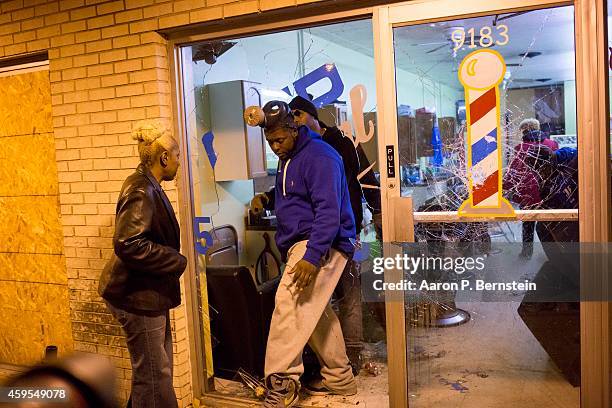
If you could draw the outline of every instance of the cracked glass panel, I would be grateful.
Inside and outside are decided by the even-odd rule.
[[[348,311],[357,327],[348,326],[341,320],[350,359],[360,372],[357,378],[360,394],[350,397],[304,397],[300,400],[319,406],[363,405],[381,407],[388,406],[384,302],[360,303],[359,270],[371,269],[371,257],[380,254],[380,196],[375,129],[376,117],[376,96],[372,25],[370,19],[256,36],[201,42],[182,48],[185,119],[188,141],[195,240],[204,344],[208,351],[207,366],[209,373],[214,373],[216,391],[232,395],[253,398],[262,375],[269,321],[274,305],[275,280],[283,268],[274,240],[276,224],[273,212],[265,213],[263,217],[252,217],[248,210],[249,203],[255,194],[269,191],[274,184],[278,160],[265,141],[260,129],[244,126],[243,111],[249,105],[262,105],[271,100],[290,101],[300,85],[316,100],[330,93],[318,111],[319,120],[328,126],[338,126],[357,148],[360,164],[360,180],[366,199],[364,206],[365,219],[361,240],[367,250],[362,251],[358,268],[350,273],[348,279],[357,290],[355,304]],[[303,356],[307,372],[316,373],[316,359],[310,351]],[[342,302],[349,294],[335,294],[332,305],[342,315]],[[363,349],[355,344],[363,331]],[[332,85],[335,74],[340,78],[341,86]],[[306,80],[313,75],[324,78],[315,82]]]
[[[507,199],[515,210],[569,210],[578,208],[576,110],[574,32],[574,10],[571,6],[443,21],[394,28],[401,195],[413,197],[415,216],[415,241],[427,244],[428,251],[450,257],[480,256],[497,265],[497,271],[530,282],[554,270],[555,253],[546,252],[540,243],[578,242],[578,221],[563,217],[556,221],[445,222],[442,214],[438,222],[419,222],[419,212],[456,212],[467,201],[474,205],[491,197]],[[481,301],[464,301],[451,289],[444,291],[411,293],[406,299],[409,389],[410,407],[579,407],[580,363],[579,303],[534,303],[517,291],[514,302],[492,302],[484,293]],[[492,50],[502,57],[506,68],[497,83],[492,82],[468,94],[459,79],[461,64],[466,56],[476,50]],[[480,62],[465,67],[467,73],[478,79]],[[476,127],[491,126],[480,131],[485,136],[476,140]],[[451,273],[441,280],[456,279]]]

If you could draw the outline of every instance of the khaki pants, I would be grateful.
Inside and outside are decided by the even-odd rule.
[[[341,253],[332,249],[328,258],[319,271],[314,281],[300,293],[292,284],[293,274],[286,273],[304,256],[307,241],[300,241],[289,250],[287,266],[280,282],[275,300],[275,308],[272,318],[266,353],[265,370],[266,378],[273,373],[289,377],[297,381],[303,372],[302,353],[307,342],[320,360],[321,368],[321,375],[326,386],[338,391],[356,391],[356,385],[346,353],[342,332],[339,321],[330,304],[331,296],[339,280],[348,258]]]

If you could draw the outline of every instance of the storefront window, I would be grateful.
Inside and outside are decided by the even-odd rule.
[[[576,103],[574,29],[574,9],[570,6],[402,26],[393,28],[397,99],[397,121],[402,196],[412,196],[414,206],[416,251],[452,258],[480,257],[487,272],[446,272],[443,268],[424,271],[425,278],[439,283],[462,282],[462,278],[489,281],[541,282],[545,279],[559,279],[559,256],[548,243],[578,242],[578,220],[564,217],[560,222],[487,221],[504,211],[512,219],[516,210],[532,210],[535,218],[538,210],[576,210],[578,206],[577,150],[581,142],[576,130]],[[519,289],[504,297],[477,288],[460,291],[449,285],[447,290],[423,291],[406,296],[409,389],[410,407],[509,406],[536,406],[579,407],[580,361],[580,303],[546,300]],[[578,293],[579,275],[572,269],[569,285]],[[468,219],[482,209],[481,221]],[[449,218],[458,214],[465,217],[458,222]],[[404,279],[413,279],[407,270]]]
[[[269,147],[260,128],[246,126],[243,117],[244,109],[251,105],[262,106],[273,99],[288,102],[297,95],[311,99],[318,109],[318,118],[325,128],[337,126],[356,148],[360,159],[359,181],[365,191],[364,214],[360,239],[364,248],[356,258],[362,271],[371,268],[370,255],[377,252],[377,233],[372,218],[380,219],[380,197],[375,129],[376,117],[376,97],[372,26],[371,19],[256,36],[201,42],[181,49],[189,159],[198,265],[197,272],[201,288],[202,322],[206,331],[204,337],[212,351],[216,391],[250,398],[255,394],[245,383],[246,373],[255,378],[261,378],[271,314],[274,307],[274,292],[280,270],[284,267],[274,241],[277,223],[273,211],[258,217],[248,211],[249,202],[256,194],[269,191],[274,184],[279,160]],[[339,401],[365,405],[386,406],[387,396],[386,343],[384,302],[361,304],[358,272],[352,276],[357,288],[356,306],[360,313],[353,313],[353,324],[340,318],[347,342],[349,358],[362,372],[357,378],[361,393],[354,397],[325,398],[325,403],[332,404]],[[317,363],[312,352],[304,354],[306,372],[316,370]],[[333,303],[342,312],[343,295],[335,295]],[[363,340],[363,349],[351,343]],[[317,404],[317,396],[305,401]]]

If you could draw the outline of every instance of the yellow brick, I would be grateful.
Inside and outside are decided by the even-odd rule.
[[[75,8],[83,6],[86,2],[83,0],[63,0],[61,1],[60,2],[60,9],[62,10],[66,10]]]
[[[93,29],[97,28],[110,26],[114,24],[114,16],[112,15],[106,15],[100,17],[92,18],[87,20],[87,25],[88,29]]]
[[[86,30],[86,21],[84,20],[80,20],[82,21],[78,21],[62,24],[61,28],[62,30],[62,34],[72,33],[75,32],[82,31]]]
[[[105,39],[107,40],[102,40],[90,42],[86,43],[86,52],[89,53],[96,53],[102,51],[109,50],[113,48],[111,39]]]
[[[98,15],[101,15],[111,13],[113,13],[124,10],[123,1],[114,1],[108,3],[102,4],[97,6],[97,11]]]
[[[59,11],[59,6],[58,2],[52,2],[50,3],[49,3],[38,6],[35,7],[35,15],[37,16],[49,14],[54,13]]]
[[[86,91],[79,91],[77,92],[69,92],[64,94],[64,99],[65,103],[70,103],[86,101],[88,96]]]
[[[155,3],[155,0],[125,0],[126,8],[127,9],[139,8],[150,5]]]
[[[67,35],[58,36],[51,38],[51,46],[54,47],[60,47],[68,45],[71,45],[75,43],[75,35],[73,34],[65,34]]]
[[[144,89],[142,84],[136,84],[132,85],[127,85],[119,87],[116,88],[116,95],[117,97],[121,97],[137,95],[141,95],[144,93]]]
[[[85,45],[83,44],[77,44],[73,45],[67,46],[61,48],[60,53],[61,57],[66,57],[83,54],[85,53]]]
[[[135,10],[130,10],[118,13],[115,16],[115,21],[117,24],[134,21],[139,20],[143,18],[143,14],[141,9],[133,9]]]
[[[27,51],[26,48],[25,43],[21,44],[9,45],[3,48],[6,55],[13,55],[22,54]]]
[[[70,148],[85,148],[92,147],[92,138],[88,136],[84,136],[86,137],[78,137],[72,138],[67,140],[67,147]]]
[[[72,215],[70,216],[63,216],[62,218],[62,222],[64,225],[71,226],[82,226],[86,225],[85,223],[85,219],[84,215]],[[82,194],[78,194],[78,196],[82,197]]]
[[[14,34],[13,39],[14,43],[20,43],[30,41],[32,41],[36,39],[36,31],[26,31],[28,32],[23,32]]]
[[[75,160],[79,159],[80,157],[79,151],[76,149],[71,149],[73,150],[68,150],[56,151],[56,158],[58,161]],[[60,183],[61,182],[65,181],[62,179],[60,179]],[[69,181],[73,181],[75,180],[71,180]]]
[[[112,99],[115,98],[115,89],[113,88],[100,88],[102,89],[90,90],[89,93],[90,100]]]
[[[66,69],[72,68],[73,64],[72,57],[68,57],[66,58],[50,59],[49,64],[49,69],[52,71],[60,71]]]
[[[126,145],[128,146],[120,146],[108,147],[107,149],[107,153],[109,158],[116,157],[130,157],[134,156],[134,146],[130,145]]]
[[[97,206],[94,204],[82,204],[78,205],[74,205],[72,206],[73,214],[77,215],[84,214],[97,214],[98,212]],[[79,257],[83,257],[83,255],[79,255],[79,249],[77,249],[77,256]],[[87,223],[88,225],[92,225],[93,224]],[[81,248],[82,251],[85,248]]]
[[[157,56],[165,56],[166,52],[165,47],[159,44],[147,44],[136,47],[128,48],[128,58],[131,59],[147,57],[156,55]]]
[[[134,107],[143,107],[155,105],[159,103],[159,100],[151,95],[144,95],[140,96],[135,96],[131,97],[131,106]]]
[[[76,42],[81,43],[87,43],[101,39],[101,32],[100,28],[95,30],[89,30],[79,33],[76,39]]]
[[[25,20],[21,22],[21,30],[24,31],[39,28],[44,26],[44,17],[36,17],[36,18]],[[0,24],[0,36],[2,33],[2,27]]]
[[[147,94],[168,94],[171,92],[170,88],[169,83],[160,82],[156,81],[157,82],[150,82],[145,84],[144,87],[144,93]]]
[[[102,110],[102,102],[100,101],[91,101],[89,102],[82,102],[77,104],[76,107],[77,109],[77,113],[85,113],[98,112]]]
[[[153,31],[158,29],[158,19],[150,19],[142,21],[130,23],[129,26],[130,33],[133,34],[142,32]]]
[[[118,143],[118,137],[115,135],[101,135],[99,136],[93,136],[92,141],[93,139],[93,144],[96,146],[110,146],[117,145]]]
[[[59,105],[53,106],[53,111],[54,115],[68,115],[76,113],[76,105],[74,104],[65,104],[63,105]]]
[[[161,68],[166,69],[168,68],[167,58],[162,57],[158,56],[152,56],[154,57],[150,57],[144,58],[142,59],[143,67],[143,69],[157,68]]]
[[[129,35],[127,36],[120,37],[114,38],[112,39],[113,47],[114,48],[123,48],[138,45],[140,45],[140,36],[138,35]]]
[[[153,106],[151,107],[147,107],[146,110],[146,117],[151,119],[162,118],[168,118],[172,117],[172,112],[170,107],[168,106]]]
[[[104,129],[103,125],[99,124],[96,124],[92,125],[87,125],[81,126],[78,128],[78,132],[79,136],[87,136],[98,135],[103,134]],[[92,141],[92,145],[95,146],[97,145],[93,139],[91,139]]]
[[[130,73],[130,83],[134,83],[154,81],[168,81],[168,74],[167,70],[161,69],[145,69],[141,71],[137,71]]]
[[[7,45],[11,45],[14,43],[13,39],[13,35],[9,34],[10,35],[1,36],[0,39],[0,47],[6,46]]]
[[[140,60],[127,60],[129,61],[124,61],[115,63],[114,65],[115,73],[119,73],[133,71],[141,70],[142,68],[142,61]]]
[[[50,48],[50,40],[48,39],[43,39],[39,40],[30,42],[27,43],[27,51],[30,52],[42,50],[46,50],[46,49]]]
[[[73,137],[77,135],[77,128],[64,127],[62,128],[58,128],[54,129],[54,136],[57,138],[64,138]]]
[[[57,117],[53,117],[52,123],[53,121],[53,127],[60,127],[64,126],[64,117],[60,116],[55,116]],[[60,101],[56,104],[61,104],[62,102]],[[61,96],[60,97],[61,99]]]
[[[66,126],[80,126],[89,124],[89,115],[85,114],[76,114],[78,115],[74,115],[66,116],[65,120]]]
[[[117,98],[106,100],[103,101],[104,110],[121,110],[130,108],[130,99],[129,97],[125,97],[123,98]]]
[[[128,75],[127,73],[122,73],[120,74],[116,74],[102,77],[101,80],[101,85],[104,87],[109,87],[127,84],[129,82]]]
[[[59,13],[55,13],[44,17],[45,25],[48,26],[65,23],[66,22],[70,20],[70,17],[68,12],[63,12]]]
[[[4,24],[0,26],[0,35],[4,35],[9,34],[20,32],[20,25],[19,21],[11,24]]]
[[[167,15],[172,13],[173,11],[172,3],[167,3],[144,8],[143,11],[143,15],[144,19],[157,17]]]
[[[117,49],[111,51],[105,52],[100,54],[100,61],[101,63],[112,62],[126,59],[126,53],[125,49]]]
[[[125,23],[127,24],[116,25],[102,29],[102,38],[111,38],[128,35],[130,32],[129,28],[129,24]]]
[[[97,64],[99,63],[99,58],[97,54],[86,54],[88,55],[75,56],[74,58],[74,62],[75,66],[87,66]]]
[[[117,120],[117,113],[113,111],[109,112],[104,112],[92,113],[90,119],[92,124],[93,123],[101,123],[112,122]]]
[[[49,79],[51,83],[58,82],[62,80],[62,76],[61,72],[56,71],[54,72],[50,72],[49,77]]]
[[[93,162],[93,168],[98,170],[121,169],[121,164],[120,159],[114,158],[108,158],[106,159],[94,159]],[[101,192],[99,189],[96,191]],[[97,185],[101,183],[96,183]]]
[[[71,161],[68,163],[69,167],[69,172],[76,172],[86,170],[91,170],[93,167],[93,160],[91,159],[78,159],[80,160],[75,160]]]
[[[96,16],[96,7],[94,6],[90,6],[88,7],[80,8],[70,11],[70,20],[73,21],[88,19]]]
[[[27,19],[34,17],[34,9],[30,7],[15,11],[11,13],[12,21],[17,21]],[[3,12],[6,13],[6,11]]]
[[[3,13],[19,9],[19,8],[23,7],[23,0],[14,0],[12,1],[6,1],[1,5],[2,11]]]
[[[206,4],[205,0],[183,0],[181,1],[175,1],[174,4],[174,12],[190,11],[191,10],[201,7],[205,7],[207,5]]]
[[[118,120],[120,121],[141,120],[146,118],[146,112],[144,108],[136,108],[132,107],[132,108],[119,111],[118,116]]]
[[[87,76],[87,72],[86,68],[74,68],[63,71],[61,74],[62,78],[62,80],[68,80],[75,79],[84,78]]]
[[[112,62],[107,64],[102,64],[94,66],[91,66],[87,68],[87,75],[90,77],[108,75],[113,74],[113,66]]]
[[[100,86],[100,78],[98,77],[93,77],[95,78],[78,79],[75,83],[75,89],[78,90],[85,90],[99,88]]]
[[[100,236],[99,235],[99,227],[95,226],[76,226],[78,227],[74,227],[74,232],[75,236],[86,237]]]
[[[129,122],[117,122],[113,123],[108,123],[104,125],[104,133],[106,134],[127,133],[131,132],[132,128],[131,123]]]
[[[84,193],[84,203],[111,203],[111,197],[109,193]],[[105,170],[99,170],[93,171],[83,172],[83,178],[92,179],[87,181],[103,181],[108,179],[109,172]]]
[[[189,12],[184,12],[184,13],[172,15],[173,16],[160,17],[159,24],[159,28],[161,29],[181,26],[189,24],[190,20]]]
[[[261,8],[262,11],[276,9],[284,8],[285,7],[296,6],[297,4],[296,0],[260,0],[260,4]]]
[[[165,50],[167,46],[167,41],[166,39],[156,32],[148,32],[140,34],[141,38],[141,44],[147,44],[149,43],[160,44]],[[166,55],[165,52],[164,55]]]
[[[259,12],[259,4],[258,0],[252,0],[250,1],[245,1],[237,3],[228,4],[223,6],[223,14],[225,18],[242,15]]]
[[[80,157],[83,159],[97,159],[106,157],[106,147],[95,147],[93,148],[85,148],[80,150]],[[87,172],[82,172],[83,177],[83,181],[101,181],[99,180],[91,180],[90,177],[86,176]]]
[[[221,19],[223,18],[223,7],[211,7],[209,8],[203,9],[190,12],[190,23],[195,23]]]

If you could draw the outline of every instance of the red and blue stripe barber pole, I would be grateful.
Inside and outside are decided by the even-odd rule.
[[[508,201],[502,196],[502,170],[499,86],[504,77],[506,67],[503,57],[497,51],[486,49],[481,49],[468,54],[460,64],[458,76],[465,90],[468,140],[467,172],[469,183],[469,196],[459,208],[459,216],[486,217],[511,217],[515,215],[514,210]]]

